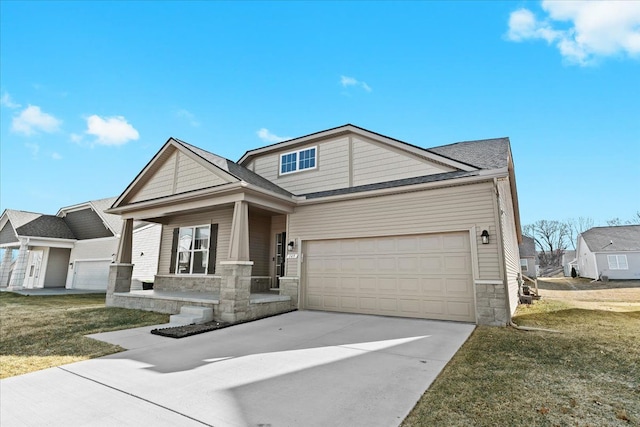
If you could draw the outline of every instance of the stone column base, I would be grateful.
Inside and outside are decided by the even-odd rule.
[[[475,285],[476,297],[476,304],[477,322],[479,325],[500,326],[506,326],[510,317],[506,307],[507,302],[506,299],[505,284],[501,281],[476,281]]]
[[[280,289],[279,294],[285,296],[289,296],[291,299],[291,304],[292,308],[298,308],[299,288],[299,277],[279,277],[279,285]]]
[[[108,284],[107,288],[106,303],[107,306],[113,306],[113,293],[130,292],[132,275],[134,264],[111,264],[110,266]]]
[[[224,261],[220,263],[221,267],[221,274],[222,278],[221,282],[219,304],[220,319],[225,322],[235,322],[247,319],[249,314],[250,289],[251,285],[251,276],[253,261]]]

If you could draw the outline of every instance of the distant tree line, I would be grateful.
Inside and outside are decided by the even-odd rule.
[[[539,220],[531,224],[527,224],[523,228],[524,235],[533,238],[535,242],[538,255],[538,260],[539,264],[542,268],[559,266],[561,265],[562,256],[566,250],[575,250],[578,236],[585,231],[596,226],[594,220],[588,217],[580,217],[578,218],[572,218],[564,221],[550,220]],[[635,215],[630,219],[624,221],[617,217],[606,221],[606,225],[610,226],[627,225],[640,225],[640,211],[637,211]]]

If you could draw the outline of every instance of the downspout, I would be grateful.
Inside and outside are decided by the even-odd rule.
[[[497,183],[497,178],[493,178],[494,188],[496,196],[496,202],[498,210],[498,217],[499,239],[497,239],[499,248],[499,252],[501,257],[504,277],[503,280],[503,284],[505,287],[505,307],[508,318],[508,325],[518,330],[527,331],[537,331],[557,333],[561,333],[561,331],[556,330],[532,327],[522,326],[517,325],[512,319],[511,314],[509,300],[509,291],[506,261],[504,254],[504,248],[502,239],[503,237],[503,228],[502,211],[500,205],[500,195]]]

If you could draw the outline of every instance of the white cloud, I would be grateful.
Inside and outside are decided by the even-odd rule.
[[[87,129],[84,133],[91,135],[95,135],[97,138],[96,143],[104,145],[122,145],[130,141],[139,139],[139,132],[121,116],[109,117],[103,118],[97,115],[93,115],[87,118]],[[72,140],[77,139],[74,133],[71,136]]]
[[[268,129],[264,128],[259,129],[256,133],[260,139],[266,142],[271,143],[275,143],[290,139],[292,138],[290,137],[284,137],[278,136],[272,133],[268,130]]]
[[[70,136],[71,141],[75,143],[79,143],[82,142],[83,138],[84,138],[83,135],[74,133],[71,133]]]
[[[640,1],[596,1],[592,0],[568,1],[554,1],[544,0],[541,7],[548,16],[540,20],[529,10],[524,8],[512,12],[509,19],[509,28],[506,36],[509,40],[518,42],[530,39],[541,39],[555,45],[563,57],[570,62],[585,65],[593,64],[598,58],[623,54],[633,58],[640,58]]]
[[[58,130],[60,125],[63,122],[51,115],[41,111],[40,107],[29,105],[19,114],[13,117],[12,124],[12,131],[29,136],[40,132],[52,133]]]
[[[57,160],[61,160],[63,158],[59,153],[55,152],[54,151],[51,155],[52,159]]]
[[[372,92],[372,89],[366,82],[360,81],[352,77],[342,75],[340,78],[340,83],[343,87],[356,86],[360,87],[364,90],[368,92]]]
[[[5,92],[0,98],[0,105],[13,109],[19,108],[22,106],[19,104],[14,102],[9,93]]]
[[[189,111],[185,109],[181,109],[176,112],[176,116],[182,119],[185,119],[191,126],[195,127],[199,127],[200,123],[197,119],[194,114]]]

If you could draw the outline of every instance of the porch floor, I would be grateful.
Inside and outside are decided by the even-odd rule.
[[[133,291],[115,293],[112,295],[131,298],[146,298],[162,300],[166,300],[190,302],[196,302],[210,304],[219,304],[219,293],[192,292],[186,291],[170,291],[148,290],[131,290]],[[250,303],[254,304],[275,302],[290,301],[291,297],[287,296],[277,295],[266,293],[250,293]]]

